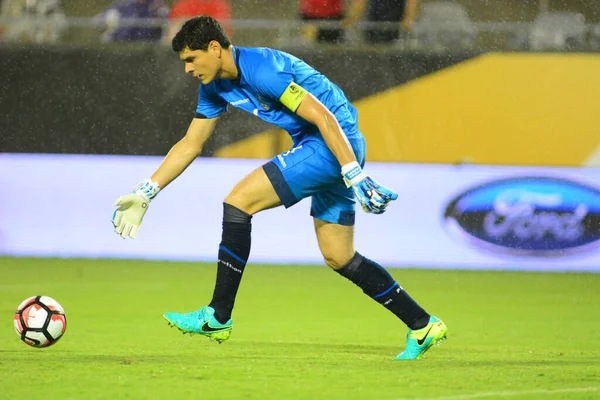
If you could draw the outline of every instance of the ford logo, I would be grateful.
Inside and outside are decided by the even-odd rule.
[[[555,256],[586,248],[600,239],[600,191],[591,187],[567,180],[544,177],[524,177],[493,181],[470,189],[454,198],[445,210],[444,219],[447,228],[454,234],[480,247],[523,255],[542,255]]]

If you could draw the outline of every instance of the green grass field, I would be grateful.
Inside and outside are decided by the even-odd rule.
[[[448,341],[430,350],[424,360],[404,362],[391,360],[403,349],[406,327],[389,312],[363,294],[358,288],[325,267],[248,265],[237,300],[232,338],[220,346],[202,337],[188,337],[168,327],[161,315],[167,311],[189,312],[206,304],[211,298],[216,268],[211,264],[99,260],[77,260],[0,258],[0,399],[471,399],[600,399],[600,274],[575,274],[394,269],[390,272],[427,310],[442,318],[450,329]],[[39,293],[53,297],[64,306],[69,321],[65,336],[54,346],[44,349],[30,348],[19,340],[13,328],[13,312],[22,299]]]

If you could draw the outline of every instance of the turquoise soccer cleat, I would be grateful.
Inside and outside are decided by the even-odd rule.
[[[407,337],[407,344],[405,350],[394,359],[397,360],[415,360],[421,358],[426,351],[434,345],[439,344],[441,340],[446,339],[448,330],[447,326],[441,320],[434,316],[430,316],[429,323],[424,328],[417,330],[409,330]]]
[[[199,310],[185,314],[170,312],[163,315],[171,327],[177,327],[183,333],[189,333],[190,335],[199,334],[207,337],[220,343],[230,338],[233,323],[230,318],[225,324],[219,323],[214,316],[215,311],[212,307],[206,306]]]

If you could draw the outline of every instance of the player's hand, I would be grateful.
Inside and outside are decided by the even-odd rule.
[[[353,162],[342,166],[342,173],[344,181],[347,187],[352,187],[357,198],[365,212],[376,214],[382,214],[390,202],[397,199],[398,195],[391,190],[379,184],[373,179],[367,176],[357,162]]]
[[[112,221],[116,233],[120,235],[124,239],[128,237],[135,238],[139,230],[141,223],[151,201],[158,193],[160,189],[157,183],[150,180],[146,180],[135,187],[132,193],[119,197],[114,204],[118,207],[113,214]]]

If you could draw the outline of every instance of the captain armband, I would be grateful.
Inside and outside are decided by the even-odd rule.
[[[279,99],[281,103],[291,110],[295,113],[304,98],[308,93],[307,91],[295,82],[291,82],[285,90]]]

